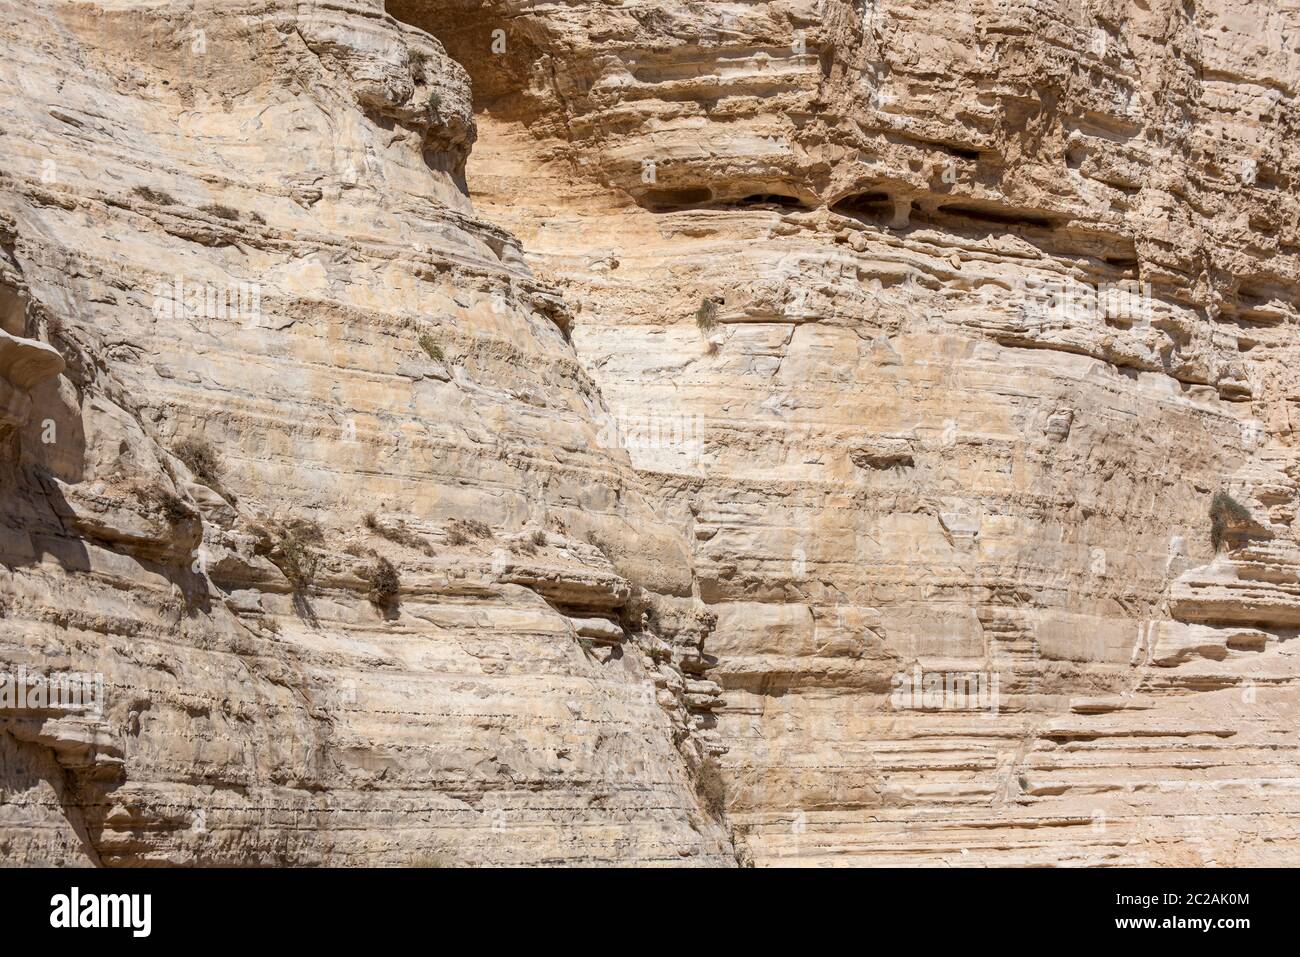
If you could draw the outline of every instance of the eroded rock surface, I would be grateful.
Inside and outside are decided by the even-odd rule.
[[[1295,95],[1300,76],[1300,12],[1285,3],[821,3],[441,4],[408,0],[402,16],[439,32],[474,80],[480,132],[469,184],[479,210],[520,236],[531,261],[575,303],[574,342],[620,424],[633,460],[690,536],[701,595],[719,620],[709,644],[726,707],[717,711],[729,814],[758,863],[1277,863],[1295,860],[1297,803],[1293,375],[1300,252]],[[897,679],[919,673],[997,678],[999,707],[937,710],[896,701]],[[1212,546],[1210,507],[1216,491],[1231,495],[1252,516]],[[492,30],[505,29],[514,54],[492,54]]]
[[[566,305],[526,267],[515,238],[474,212],[462,184],[474,132],[468,79],[435,39],[384,14],[381,3],[163,4],[9,3],[0,20],[0,218],[6,314],[0,353],[7,447],[0,543],[0,645],[6,670],[103,673],[104,707],[80,733],[72,716],[29,707],[0,710],[4,768],[0,855],[7,863],[395,864],[593,862],[735,864],[735,849],[703,782],[719,749],[694,719],[682,675],[706,636],[685,533],[661,516],[624,452],[595,444],[603,403],[568,339]],[[397,591],[379,585],[380,558],[392,565]]]
[[[0,441],[0,651],[5,667],[104,673],[103,713],[0,710],[0,857],[12,862],[185,863],[1292,864],[1298,851],[1300,553],[1293,528],[1300,477],[1292,426],[1300,256],[1296,87],[1300,80],[1300,9],[1279,0],[982,3],[822,0],[737,3],[438,0],[170,4],[41,1],[0,19]],[[899,689],[915,675],[973,676],[975,693],[937,705]]]

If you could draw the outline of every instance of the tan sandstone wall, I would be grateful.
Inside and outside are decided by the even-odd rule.
[[[521,237],[527,256],[574,303],[577,350],[630,436],[630,455],[692,539],[700,593],[719,619],[709,647],[727,703],[719,715],[729,814],[759,863],[1287,863],[1296,855],[1296,568],[1292,374],[1300,260],[1296,87],[1300,79],[1300,9],[1280,3],[879,2],[442,4],[406,0],[389,8],[441,34],[474,79],[481,137],[468,176],[477,208]],[[897,707],[895,677],[918,670],[998,680],[998,711]],[[1214,556],[1208,507],[1221,489],[1250,509]],[[493,54],[493,29],[515,46]]]
[[[602,2],[507,0],[179,3],[40,1],[0,18],[0,440],[0,663],[105,674],[104,713],[0,712],[0,855],[6,862],[235,863],[1282,864],[1297,855],[1300,555],[1292,528],[1300,479],[1291,426],[1300,277],[1300,9],[1281,0]],[[158,307],[177,277],[206,289],[258,288],[257,314],[217,317]],[[932,709],[894,693],[913,674],[975,676],[987,693]],[[369,600],[379,557],[401,576],[397,602]],[[1212,544],[1210,507],[1217,492],[1239,501]],[[195,475],[191,439],[220,456],[216,475]]]
[[[692,564],[683,532],[659,517],[625,454],[595,444],[602,401],[568,341],[568,309],[528,270],[515,239],[475,213],[462,182],[474,130],[467,77],[434,39],[384,15],[381,2],[9,3],[0,18],[0,237],[4,247],[6,444],[0,544],[0,644],[6,669],[102,672],[106,686],[103,712],[0,711],[0,856],[7,862],[338,864],[609,862],[735,863],[729,838],[699,785],[712,751],[687,709],[682,662],[694,660],[710,620],[692,604]],[[397,603],[367,600],[379,556],[401,576]],[[185,463],[184,441],[208,443],[220,460],[215,476],[196,476]],[[232,314],[214,299],[244,282],[260,292]],[[169,302],[178,279],[209,294],[179,305]]]

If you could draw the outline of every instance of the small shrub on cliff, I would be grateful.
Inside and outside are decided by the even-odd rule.
[[[63,337],[65,325],[62,319],[53,313],[41,310],[37,313],[44,322],[46,341],[56,345]]]
[[[427,113],[431,119],[439,118],[442,105],[442,98],[438,92],[430,92],[426,105]]]
[[[214,486],[219,483],[222,470],[222,465],[219,453],[203,438],[192,438],[180,441],[173,447],[172,451],[200,481],[209,486]]]
[[[1209,511],[1211,521],[1210,530],[1211,542],[1216,552],[1220,549],[1226,532],[1230,527],[1244,524],[1250,521],[1250,511],[1227,492],[1219,491],[1213,497]]]
[[[432,545],[426,538],[412,531],[402,524],[389,525],[379,521],[373,513],[367,513],[363,520],[364,527],[369,531],[397,544],[417,550],[428,556],[432,557],[435,553]]]
[[[609,541],[608,541],[595,531],[588,531],[585,536],[586,542],[595,548],[608,560],[614,551]]]
[[[660,639],[651,634],[642,633],[643,642],[641,651],[655,663],[671,661],[672,655],[671,649]]]
[[[416,83],[424,83],[427,79],[427,66],[429,58],[428,54],[420,50],[410,50],[410,62],[412,70],[412,76]]]
[[[176,525],[192,517],[194,513],[185,502],[169,490],[160,488],[149,488],[144,494],[145,501],[151,506],[159,510],[164,516],[170,525]]]
[[[458,866],[452,853],[444,849],[435,849],[416,854],[406,866],[411,868],[426,869],[435,869],[452,868]]]
[[[518,541],[511,545],[511,550],[530,556],[536,554],[539,547],[547,546],[548,540],[546,532],[541,529],[534,529]]]
[[[202,211],[221,219],[232,221],[236,221],[240,219],[240,215],[237,210],[223,204],[209,204],[201,207]]]
[[[712,759],[708,759],[700,767],[696,781],[697,792],[706,810],[717,819],[723,818],[727,809],[727,797],[724,779],[718,766]]]
[[[703,299],[696,311],[695,316],[696,325],[702,332],[707,333],[716,327],[718,310],[717,304],[711,300]]]
[[[491,539],[493,536],[490,528],[480,521],[469,519],[457,519],[450,523],[446,533],[448,543],[455,546],[464,545],[474,539]]]
[[[528,556],[536,555],[537,548],[530,539],[526,538],[522,540],[514,543],[510,546],[511,551]]]
[[[285,526],[290,534],[308,543],[319,544],[324,540],[324,531],[321,525],[315,519],[296,518],[288,522]]]
[[[282,530],[280,538],[271,551],[270,557],[289,581],[295,592],[303,592],[314,584],[319,564],[319,554],[310,546],[320,542],[323,536],[318,524],[308,521],[301,521],[292,524]]]
[[[133,193],[139,197],[149,202],[159,205],[176,205],[176,199],[165,191],[154,189],[148,186],[142,185],[134,188]]]
[[[427,334],[421,334],[418,338],[418,342],[420,346],[431,359],[441,363],[445,362],[445,354],[436,340],[431,336]]]
[[[390,607],[400,592],[400,580],[397,570],[386,558],[378,557],[374,563],[366,572],[366,578],[369,584],[368,597],[371,602],[380,607]]]

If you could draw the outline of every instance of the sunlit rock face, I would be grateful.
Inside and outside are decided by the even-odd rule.
[[[1,2],[0,245],[0,669],[24,675],[0,711],[0,860],[6,863],[199,864],[1264,864],[1296,860],[1300,555],[1293,531],[1300,477],[1291,435],[1300,262],[1296,86],[1300,81],[1300,12],[1281,2],[630,1],[424,0],[233,4]],[[49,675],[89,676],[73,704],[34,695]]]
[[[689,542],[615,443],[600,443],[606,406],[569,340],[570,310],[526,265],[516,238],[475,211],[464,186],[475,133],[468,76],[435,38],[384,14],[381,2],[220,4],[0,3],[0,441],[0,661],[22,693],[0,706],[0,860],[5,863],[226,864],[735,863],[735,851],[709,784],[721,747],[700,720],[718,694],[690,697],[707,667],[700,650],[713,622],[696,595]],[[36,693],[43,679],[78,674],[98,676],[73,703]]]
[[[574,341],[623,434],[632,461],[691,542],[698,592],[719,621],[708,645],[726,704],[717,711],[729,819],[759,864],[1280,863],[1296,856],[1296,479],[1291,413],[1300,245],[1295,87],[1300,80],[1300,12],[1280,3],[876,2],[461,4],[401,0],[389,12],[438,35],[471,76],[479,135],[467,176],[477,209],[521,238],[527,261],[572,304]],[[958,692],[926,700],[927,679]]]

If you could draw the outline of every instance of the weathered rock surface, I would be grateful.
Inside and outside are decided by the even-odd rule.
[[[719,620],[707,646],[726,705],[719,715],[728,814],[759,863],[1283,863],[1297,858],[1295,451],[1291,411],[1300,269],[1296,87],[1300,80],[1300,12],[1285,3],[814,3],[446,4],[408,0],[401,16],[446,36],[449,52],[470,71],[481,116],[469,184],[479,211],[518,234],[530,259],[575,305],[574,343],[626,434],[622,443],[692,541],[700,593]],[[897,707],[894,680],[915,670],[998,679],[996,712]],[[1254,517],[1214,551],[1207,510],[1220,489],[1240,499]],[[506,29],[514,55],[489,52],[497,28]]]
[[[680,696],[660,701],[657,682],[705,637],[650,621],[691,610],[693,571],[685,534],[660,516],[624,452],[595,445],[603,404],[567,338],[567,307],[529,272],[514,238],[473,212],[462,183],[474,127],[467,76],[431,37],[384,15],[381,4],[43,3],[5,6],[0,22],[0,213],[5,319],[0,349],[6,450],[0,541],[0,658],[9,669],[103,673],[105,706],[88,733],[26,709],[0,709],[0,859],[7,863],[400,864],[589,862],[735,864],[730,837],[698,784],[717,751]],[[400,590],[373,600],[379,557],[392,562]]]
[[[1299,548],[1293,528],[1300,482],[1292,425],[1300,283],[1300,9],[1279,0],[981,3],[821,0],[734,3],[434,0],[237,4],[0,3],[0,325],[0,662],[106,675],[103,715],[0,712],[0,860],[24,863],[661,863],[978,864],[1293,863],[1300,850]],[[900,680],[976,675],[976,693],[937,703],[899,692]],[[381,557],[401,579],[395,598],[381,589]],[[1232,496],[1212,542],[1210,503]]]

